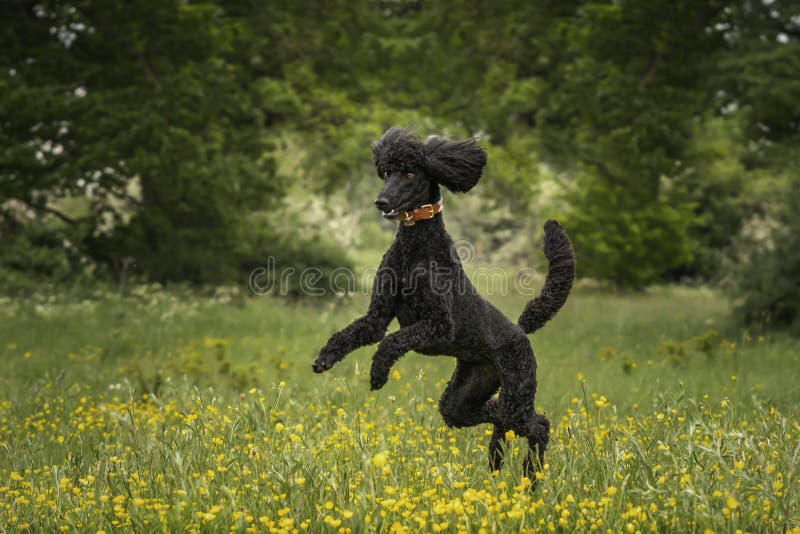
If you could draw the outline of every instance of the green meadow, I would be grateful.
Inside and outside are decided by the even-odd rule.
[[[504,470],[490,474],[487,465],[488,426],[457,430],[443,427],[436,405],[455,361],[407,353],[382,391],[369,392],[368,372],[372,348],[358,350],[324,375],[312,374],[311,363],[329,335],[364,311],[368,296],[295,299],[247,296],[241,291],[219,289],[211,294],[141,285],[123,296],[108,292],[4,300],[0,329],[0,531],[366,532],[671,531],[758,532],[796,529],[800,521],[798,496],[798,342],[790,338],[756,335],[728,326],[728,303],[712,291],[669,287],[636,294],[619,294],[579,286],[560,315],[531,338],[539,365],[538,407],[552,422],[551,445],[536,484],[522,476],[523,441],[510,436]],[[490,298],[510,317],[518,315],[528,297],[513,295]]]

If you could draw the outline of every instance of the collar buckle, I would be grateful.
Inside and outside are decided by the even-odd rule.
[[[432,204],[425,204],[410,211],[402,212],[402,213],[399,219],[404,226],[413,226],[417,222],[423,220],[429,220],[434,218],[434,216],[442,210],[442,201],[440,200]]]
[[[436,215],[436,211],[432,204],[424,204],[417,209],[421,212],[428,209],[428,213],[420,213],[418,220],[426,220],[431,219]]]

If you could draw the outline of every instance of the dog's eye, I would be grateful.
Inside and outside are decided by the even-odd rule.
[[[409,172],[405,174],[405,178],[408,180],[412,180],[415,176],[415,173],[411,172]]]
[[[389,174],[389,171],[384,171],[383,173],[383,177],[386,178],[388,178]]]

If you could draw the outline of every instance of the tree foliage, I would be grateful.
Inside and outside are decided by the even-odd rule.
[[[778,173],[795,173],[800,136],[800,15],[792,0],[754,2],[742,0],[502,1],[331,1],[275,2],[151,0],[10,0],[0,5],[0,189],[3,202],[2,241],[14,241],[28,214],[34,214],[41,247],[68,240],[77,252],[64,258],[67,263],[88,259],[118,268],[132,261],[152,279],[215,282],[237,277],[263,253],[263,243],[284,243],[291,229],[267,225],[254,230],[251,221],[274,221],[256,214],[278,208],[293,179],[318,195],[350,189],[356,178],[369,174],[368,142],[393,122],[413,126],[425,134],[478,135],[493,157],[482,190],[519,213],[532,201],[544,176],[557,176],[565,194],[558,206],[575,241],[582,273],[632,287],[683,276],[713,277],[719,258],[756,205],[742,195],[743,184]],[[274,153],[287,141],[300,148],[301,165],[290,178],[277,171]]]

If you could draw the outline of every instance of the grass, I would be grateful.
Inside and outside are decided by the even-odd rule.
[[[517,532],[521,530],[561,531],[777,531],[800,526],[798,490],[799,342],[788,338],[753,336],[726,326],[727,303],[709,291],[668,289],[630,296],[579,290],[555,320],[532,338],[540,370],[538,406],[553,422],[552,443],[535,492],[521,473],[522,440],[509,440],[506,468],[492,475],[487,469],[488,426],[457,430],[443,427],[435,404],[454,365],[453,360],[409,354],[400,361],[388,385],[378,393],[368,392],[369,347],[358,351],[323,376],[311,374],[310,365],[328,335],[364,312],[367,297],[297,302],[266,297],[250,299],[231,292],[201,297],[178,291],[142,288],[123,298],[99,292],[83,300],[69,295],[3,301],[0,319],[0,531],[276,531]],[[493,299],[511,317],[517,316],[527,299],[513,296]]]

